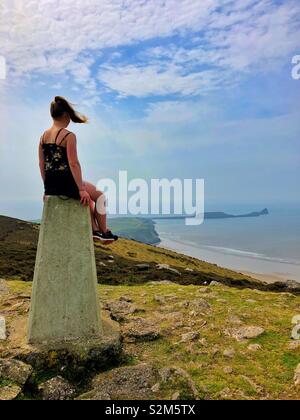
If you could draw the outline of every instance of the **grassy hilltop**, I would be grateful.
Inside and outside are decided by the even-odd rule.
[[[274,292],[267,286],[239,273],[168,251],[121,238],[119,243],[110,248],[96,245],[96,256],[99,284],[99,293],[103,307],[113,319],[120,323],[124,344],[124,357],[120,366],[109,372],[94,372],[90,381],[82,382],[75,378],[69,378],[76,390],[74,397],[85,399],[99,399],[99,383],[104,380],[107,388],[105,392],[115,399],[120,399],[122,394],[114,380],[119,374],[124,376],[127,397],[158,399],[198,398],[209,399],[300,399],[299,378],[295,372],[300,360],[300,341],[291,341],[292,318],[300,312],[300,297],[295,294]],[[0,314],[7,319],[8,341],[0,341],[0,358],[13,355],[14,349],[10,347],[10,336],[16,335],[15,326],[28,316],[35,254],[38,235],[38,226],[13,219],[0,217],[0,278],[5,279],[0,288]],[[59,373],[50,370],[47,372],[40,372],[31,379],[30,387],[26,386],[16,394],[16,398],[40,398],[38,390],[42,382]],[[141,389],[131,382],[146,375],[145,370],[147,366],[160,371],[160,378],[154,375],[149,378],[151,386]],[[0,392],[15,389],[13,383],[1,377],[1,366],[0,362]],[[173,371],[172,380],[165,380],[166,372]],[[132,374],[134,368],[139,375]]]
[[[122,239],[113,246],[109,248],[96,244],[95,249],[97,268],[100,283],[111,284],[140,284],[157,280],[171,280],[184,284],[201,284],[205,282],[220,281],[236,282],[241,284],[254,281],[249,277],[231,270],[221,268],[216,265],[204,262],[153,246],[126,239]],[[5,277],[20,279],[26,281],[32,281],[35,259],[39,230],[38,225],[6,217],[0,216],[0,277]],[[178,272],[160,268],[157,264],[167,264]],[[110,260],[112,255],[114,259],[114,263]],[[136,218],[133,222],[136,228]],[[148,264],[147,268],[141,264]],[[141,224],[145,223],[141,219]]]
[[[112,218],[108,221],[113,231],[118,235],[128,239],[133,239],[140,242],[154,245],[160,243],[160,239],[155,229],[155,222],[151,219],[135,217],[120,217],[116,218]]]

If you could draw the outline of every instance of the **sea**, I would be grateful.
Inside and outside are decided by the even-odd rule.
[[[300,282],[300,207],[288,209],[284,208],[269,208],[269,215],[250,218],[216,219],[206,219],[203,225],[190,227],[185,225],[185,220],[156,220],[156,229],[161,239],[160,246],[212,263],[241,272],[256,274],[266,280],[295,280]],[[244,209],[236,210],[235,214],[245,213]],[[260,209],[248,209],[251,211]]]

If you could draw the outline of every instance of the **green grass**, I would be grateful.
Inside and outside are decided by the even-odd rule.
[[[293,381],[294,370],[300,361],[300,350],[289,350],[292,317],[300,312],[300,297],[287,294],[272,293],[246,289],[240,290],[224,286],[210,287],[207,293],[201,293],[204,287],[194,285],[182,286],[174,284],[166,285],[145,284],[137,286],[117,286],[99,285],[99,295],[103,303],[118,299],[122,296],[129,296],[137,307],[146,311],[128,316],[128,320],[141,317],[158,326],[161,332],[161,339],[152,342],[126,343],[124,345],[127,356],[126,361],[127,366],[144,362],[149,363],[159,368],[173,366],[185,369],[195,382],[201,398],[218,399],[222,398],[239,399],[300,399],[299,390],[295,388]],[[231,316],[236,316],[246,325],[262,326],[266,333],[257,339],[240,342],[224,334],[225,329],[234,327],[230,322]],[[211,310],[196,317],[190,316],[191,308],[185,308],[179,305],[185,300],[192,301],[198,297],[204,299],[211,304]],[[207,345],[203,346],[199,341],[188,343],[180,343],[181,335],[190,330],[200,332],[201,339],[206,339]],[[31,293],[31,284],[11,280],[8,284],[12,292],[18,294]],[[173,329],[174,323],[171,315],[174,311],[183,315],[183,325]],[[236,351],[233,359],[228,359],[223,354],[223,350],[232,348]],[[253,352],[247,348],[252,343],[259,343],[263,349]],[[166,302],[163,306],[154,299],[158,295],[164,297]],[[231,367],[234,373],[230,374],[224,372],[225,367]],[[255,303],[248,303],[248,299],[255,300]],[[216,345],[220,351],[214,353]]]
[[[207,347],[203,347],[199,343],[183,344],[178,344],[184,329],[172,330],[172,325],[166,316],[170,311],[182,312],[188,325],[192,320],[189,315],[190,309],[179,308],[173,301],[174,308],[163,308],[154,299],[155,295],[167,296],[173,293],[178,299],[178,304],[184,300],[192,300],[196,297],[200,287],[194,286],[161,285],[152,287],[154,286],[126,286],[110,288],[100,285],[100,292],[108,292],[101,297],[105,301],[118,298],[123,295],[131,297],[137,306],[143,306],[146,312],[142,316],[159,324],[163,331],[167,331],[163,338],[155,342],[136,345],[131,343],[126,346],[134,353],[136,361],[150,362],[159,367],[174,365],[186,369],[195,381],[201,395],[214,399],[219,398],[219,393],[225,388],[229,388],[231,398],[258,399],[262,398],[277,399],[299,399],[299,389],[294,388],[293,379],[294,371],[300,360],[299,351],[287,349],[290,342],[291,322],[292,317],[299,312],[300,298],[287,294],[280,294],[260,292],[246,289],[240,290],[224,287],[213,288],[211,293],[203,296],[212,306],[212,310],[196,322],[192,330],[196,330],[204,318],[208,324],[199,330],[202,338],[207,339]],[[266,332],[258,339],[239,342],[223,333],[225,328],[232,327],[227,319],[233,315],[239,317],[245,325],[258,325],[264,328]],[[226,359],[222,353],[228,347],[235,349],[235,355],[233,359]],[[252,353],[247,346],[252,343],[260,343],[263,349]],[[224,367],[231,366],[233,370],[232,374],[224,373]],[[221,349],[215,356],[211,350],[217,345]],[[256,300],[256,303],[245,303],[249,299]],[[226,305],[218,300],[227,300]],[[147,297],[142,297],[141,293],[147,293]]]
[[[155,226],[154,222],[150,219],[129,217],[125,217],[121,218],[111,218],[109,221],[110,226],[114,233],[125,238],[134,240],[148,244],[154,244],[159,243],[159,236],[155,230]]]

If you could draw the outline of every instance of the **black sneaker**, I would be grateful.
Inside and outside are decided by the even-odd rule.
[[[109,229],[107,232],[102,234],[102,235],[106,241],[107,240],[110,241],[110,240],[117,241],[119,239],[117,235],[114,235]]]
[[[106,233],[103,233],[99,231],[95,231],[94,233],[93,231],[93,238],[100,241],[104,242],[108,242],[117,241],[119,236],[113,235],[111,231],[107,231]]]

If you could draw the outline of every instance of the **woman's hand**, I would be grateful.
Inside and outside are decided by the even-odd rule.
[[[91,198],[87,191],[83,190],[81,191],[79,191],[80,196],[81,200],[80,199],[81,204],[85,206],[89,206],[90,204]]]

